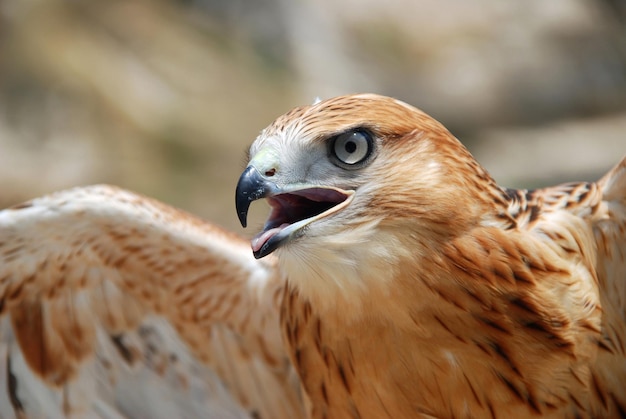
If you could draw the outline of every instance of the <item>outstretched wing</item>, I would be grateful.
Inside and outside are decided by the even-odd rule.
[[[59,192],[0,212],[0,417],[146,417],[232,417],[295,418],[303,416],[298,384],[282,345],[278,319],[283,280],[272,260],[255,261],[247,242],[190,215],[144,197],[109,186],[95,186]]]

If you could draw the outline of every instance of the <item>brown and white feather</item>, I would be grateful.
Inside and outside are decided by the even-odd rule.
[[[1,369],[5,409],[11,405],[16,416],[56,416],[151,417],[298,417],[301,413],[299,390],[280,339],[278,316],[283,280],[272,260],[258,261],[251,257],[246,241],[192,216],[135,194],[105,185],[59,192],[0,212],[0,307],[4,315]]]

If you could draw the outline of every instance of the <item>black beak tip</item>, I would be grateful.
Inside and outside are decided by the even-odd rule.
[[[251,202],[267,196],[272,187],[259,173],[253,166],[248,166],[244,171],[240,177],[236,189],[236,195],[235,200],[237,215],[241,225],[245,228],[247,225],[247,216]]]
[[[238,218],[242,227],[245,228],[247,227],[247,212],[239,212],[238,214]]]
[[[242,182],[243,174],[236,188],[236,204],[237,216],[243,228],[247,227],[247,216],[251,202],[249,191],[245,190],[245,182]]]

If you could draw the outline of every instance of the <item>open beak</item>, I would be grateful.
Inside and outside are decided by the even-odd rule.
[[[254,256],[258,259],[270,254],[279,247],[304,233],[304,227],[315,221],[328,216],[346,207],[352,200],[355,191],[326,186],[310,185],[299,185],[292,187],[280,187],[268,178],[263,176],[252,166],[248,166],[239,179],[236,190],[236,208],[239,219],[244,228],[247,224],[247,216],[250,205],[253,201],[266,197],[272,209],[262,231],[253,238],[251,243]]]

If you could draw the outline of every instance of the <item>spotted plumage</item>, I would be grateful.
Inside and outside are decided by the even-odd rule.
[[[252,252],[245,240],[187,214],[144,197],[109,186],[79,188],[50,195],[0,212],[0,378],[0,416],[199,417],[312,418],[454,417],[623,417],[626,413],[626,173],[626,158],[598,182],[573,183],[538,190],[513,190],[500,187],[461,144],[440,123],[407,104],[377,95],[350,95],[293,109],[263,130],[248,152],[250,161],[236,188],[237,214],[244,225],[250,203],[265,197],[272,208],[265,228],[252,239]]]

